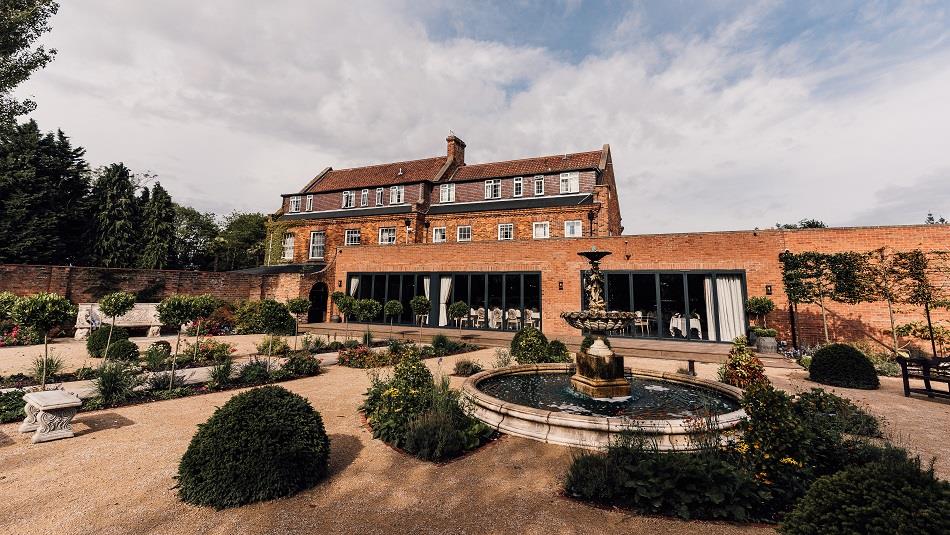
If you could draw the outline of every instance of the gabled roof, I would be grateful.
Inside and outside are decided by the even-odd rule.
[[[524,176],[588,169],[596,169],[600,165],[603,150],[587,152],[547,156],[507,161],[459,166],[448,180],[454,181],[476,180],[499,177]]]
[[[435,180],[447,160],[446,156],[437,157],[337,170],[329,169],[299,193],[314,193],[336,191],[350,189],[379,187],[430,181]]]

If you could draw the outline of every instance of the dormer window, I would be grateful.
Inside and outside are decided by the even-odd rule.
[[[513,197],[521,197],[523,194],[523,181],[524,181],[523,177],[515,177],[513,180]]]
[[[579,173],[577,172],[560,173],[560,194],[571,193],[579,193]]]
[[[311,212],[313,211],[314,203],[314,196],[312,195],[307,195],[306,200],[306,210],[307,212]]]
[[[449,203],[455,201],[455,184],[442,184],[440,187],[440,203]]]
[[[544,175],[538,175],[534,177],[534,196],[542,196],[545,194],[544,181]]]
[[[498,179],[491,180],[485,180],[485,199],[499,199],[501,196],[501,181]]]
[[[380,187],[376,189],[375,205],[378,206],[382,206],[383,204],[383,195],[384,189]]]
[[[355,204],[355,192],[351,191],[344,191],[342,195],[342,208],[353,208]]]
[[[389,204],[391,205],[404,203],[404,186],[392,186],[390,189],[390,197]]]
[[[300,196],[295,196],[291,197],[290,196],[289,209],[290,213],[295,213],[300,212]]]
[[[364,188],[361,192],[360,202],[360,206],[363,207],[367,207],[369,204],[369,190]]]

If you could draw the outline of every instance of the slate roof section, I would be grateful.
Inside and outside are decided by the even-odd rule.
[[[336,170],[332,168],[300,194],[330,192],[351,189],[371,188],[434,181],[446,162],[447,156],[429,158]]]

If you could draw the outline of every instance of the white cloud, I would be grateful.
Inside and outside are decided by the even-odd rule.
[[[541,48],[467,39],[435,40],[419,18],[429,5],[280,3],[180,2],[143,3],[88,1],[63,5],[49,40],[60,49],[59,58],[25,87],[41,105],[35,115],[43,129],[62,128],[87,150],[93,164],[121,160],[136,169],[152,169],[179,200],[222,213],[233,209],[270,211],[278,205],[280,193],[296,190],[324,166],[338,167],[440,154],[449,128],[468,142],[468,161],[514,158],[612,146],[627,232],[646,232],[746,228],[816,216],[832,224],[875,221],[875,212],[894,214],[883,195],[896,183],[950,168],[950,103],[950,54],[942,15],[925,17],[919,9],[903,8],[885,15],[863,12],[873,30],[896,36],[894,45],[855,31],[831,35],[808,33],[775,47],[751,36],[769,30],[769,4],[754,5],[704,34],[652,30],[648,41],[642,13],[631,13],[598,41],[596,51],[577,64]],[[934,182],[938,199],[950,186]],[[918,222],[924,214],[908,214],[906,222]]]

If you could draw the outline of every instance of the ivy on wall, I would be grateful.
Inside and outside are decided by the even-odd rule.
[[[273,265],[288,262],[283,259],[283,235],[290,229],[297,225],[293,223],[284,221],[272,221],[267,223],[267,236],[265,240],[265,265]]]

